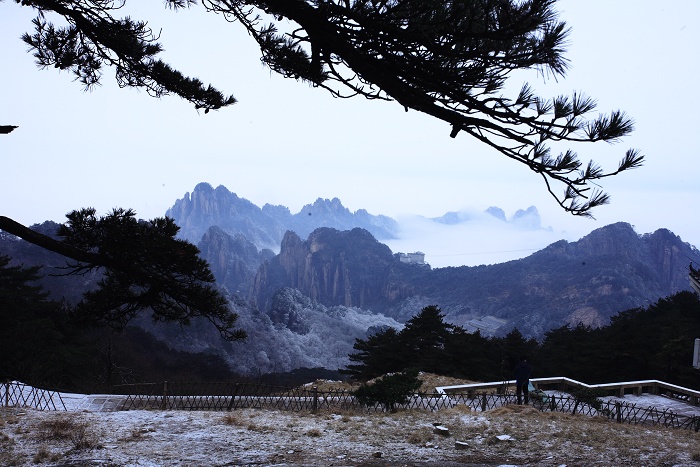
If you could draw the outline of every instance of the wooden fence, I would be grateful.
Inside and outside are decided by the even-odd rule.
[[[349,391],[320,391],[314,387],[297,388],[293,389],[254,384],[228,383],[182,383],[165,382],[149,384],[125,385],[114,389],[125,395],[121,410],[148,409],[179,410],[231,410],[243,408],[277,409],[295,411],[340,411],[381,412],[387,410],[383,405],[363,406]],[[532,405],[539,410],[593,416],[602,416],[618,423],[655,425],[700,431],[700,416],[689,416],[650,407],[641,407],[634,404],[617,401],[600,401],[586,402],[573,397],[548,395],[539,399],[532,398]],[[435,411],[465,405],[474,411],[485,411],[516,403],[516,394],[505,394],[468,392],[444,394],[415,394],[409,397],[408,402],[397,407],[405,410],[414,409]]]
[[[123,401],[118,410],[181,410],[228,411],[244,408],[274,409],[294,411],[381,412],[387,409],[380,404],[369,406],[362,405],[348,390],[321,391],[312,386],[294,389],[247,383],[210,383],[164,382],[115,386],[113,394],[120,395]],[[643,407],[620,401],[599,401],[588,402],[568,396],[548,395],[539,399],[531,397],[533,406],[539,410],[593,416],[601,416],[621,424],[654,425],[700,431],[700,416],[690,416],[651,407]],[[466,393],[413,394],[406,403],[397,407],[407,411],[413,409],[436,411],[464,405],[475,411],[486,411],[516,403],[515,394],[480,393],[471,391]],[[1,407],[24,407],[42,410],[66,410],[61,394],[55,391],[31,387],[19,382],[0,383]]]
[[[0,383],[0,395],[1,399],[0,406],[7,407],[22,407],[31,408],[39,410],[67,410],[59,392],[55,391],[32,387],[17,381],[8,382]]]

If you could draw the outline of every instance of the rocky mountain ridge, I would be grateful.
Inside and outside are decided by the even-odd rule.
[[[353,212],[343,206],[338,197],[331,200],[318,198],[314,203],[305,205],[299,213],[292,214],[286,206],[266,204],[261,208],[231,192],[223,184],[214,189],[209,183],[198,183],[192,193],[187,193],[166,212],[167,217],[172,217],[181,228],[180,236],[196,244],[200,241],[209,227],[215,226],[234,236],[241,234],[259,249],[277,250],[286,232],[290,230],[305,238],[316,228],[328,226],[343,230],[359,227],[366,229],[379,239],[387,239],[394,238],[397,228],[396,221],[384,215],[372,215],[363,209]]]
[[[234,237],[242,235],[259,250],[279,251],[280,245],[287,231],[295,232],[301,239],[305,239],[317,228],[328,227],[343,231],[358,228],[365,229],[380,241],[396,239],[400,228],[397,221],[385,215],[374,215],[362,208],[352,213],[338,198],[328,199],[319,198],[312,203],[304,206],[294,215],[286,206],[266,204],[260,207],[221,186],[214,188],[209,183],[198,183],[191,193],[187,192],[181,199],[176,200],[173,206],[165,214],[174,219],[181,229],[178,235],[197,245],[210,227],[215,226]],[[497,207],[491,207],[480,213],[493,220],[531,230],[542,230],[540,215],[535,206],[516,211],[509,220],[504,211]],[[453,225],[470,221],[476,213],[449,212],[441,216],[426,220],[439,224]]]
[[[139,324],[178,350],[212,351],[222,355],[240,373],[287,371],[302,367],[340,368],[346,360],[356,338],[363,338],[378,327],[398,327],[427,305],[439,305],[449,322],[487,334],[502,335],[515,328],[527,337],[541,337],[548,330],[569,324],[604,325],[618,312],[649,305],[680,290],[689,290],[688,264],[700,264],[700,252],[666,229],[639,235],[630,224],[618,223],[601,228],[574,242],[558,241],[526,258],[488,266],[432,268],[426,265],[404,263],[377,235],[391,236],[393,220],[384,216],[373,216],[362,210],[352,213],[337,200],[318,200],[294,216],[283,206],[258,207],[223,188],[200,183],[192,194],[176,202],[167,214],[179,219],[185,238],[194,239],[240,318],[240,324],[250,336],[244,346],[222,343],[206,323],[195,323],[189,328],[152,326],[145,319]],[[42,282],[55,298],[75,302],[99,276],[55,277],[66,260],[0,232],[0,254],[12,256],[14,263],[43,265],[46,276]],[[526,222],[530,227],[540,228],[535,207],[518,213],[509,222]],[[455,223],[463,221],[462,213],[448,213],[434,222]],[[50,235],[57,225],[49,222],[32,227]],[[488,212],[497,219],[506,219],[503,211],[491,207]]]
[[[347,232],[318,229],[305,242],[290,232],[286,236],[279,254],[259,267],[249,300],[265,311],[269,306],[270,298],[278,288],[293,288],[325,305],[355,306],[383,313],[399,321],[405,321],[426,305],[438,304],[448,320],[468,328],[480,329],[479,320],[489,316],[501,323],[500,332],[507,332],[516,326],[525,336],[540,337],[546,330],[567,324],[605,325],[614,314],[631,308],[647,306],[662,298],[682,290],[689,290],[688,263],[700,261],[700,252],[664,228],[650,234],[638,235],[628,223],[617,223],[598,229],[576,242],[560,241],[526,258],[490,266],[441,268],[436,269],[403,263],[381,244],[373,245],[371,235],[359,229]]]

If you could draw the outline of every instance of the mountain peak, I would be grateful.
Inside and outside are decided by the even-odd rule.
[[[350,230],[357,227],[364,228],[377,238],[384,239],[394,238],[397,226],[395,221],[385,216],[369,215],[365,209],[352,214],[337,197],[330,199],[318,198],[314,203],[305,205],[299,213],[292,215],[287,207],[267,204],[262,208],[228,190],[225,186],[219,185],[215,190],[210,183],[203,182],[196,185],[194,190],[175,202],[174,206],[167,211],[166,215],[173,218],[181,228],[180,236],[197,244],[210,226],[218,226],[231,235],[243,234],[260,249],[266,248],[277,250],[287,230],[292,230],[303,239],[318,227],[332,227],[341,230]]]
[[[300,212],[309,215],[321,213],[347,215],[351,214],[350,210],[343,206],[342,202],[336,197],[331,200],[318,197],[313,204],[306,204]]]

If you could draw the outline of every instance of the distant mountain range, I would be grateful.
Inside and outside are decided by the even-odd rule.
[[[220,285],[226,290],[243,326],[251,336],[244,346],[225,343],[203,322],[186,329],[159,325],[155,328],[144,320],[139,324],[180,350],[214,351],[226,357],[234,369],[243,373],[288,371],[294,368],[320,366],[333,369],[344,366],[356,337],[365,337],[377,327],[399,326],[426,305],[438,305],[452,323],[487,334],[502,335],[517,327],[525,336],[542,337],[546,331],[565,325],[605,325],[614,314],[636,307],[644,307],[681,290],[690,290],[687,265],[700,262],[700,252],[666,229],[639,236],[629,224],[619,223],[603,227],[575,242],[559,241],[523,259],[489,266],[433,268],[419,261],[409,262],[380,241],[396,237],[398,224],[393,219],[361,210],[351,213],[338,199],[317,201],[293,215],[287,207],[266,205],[261,208],[225,189],[201,183],[166,211],[181,227],[180,235],[197,244]],[[47,265],[46,272],[64,263],[62,259],[0,233],[0,254],[9,254],[17,263]],[[92,278],[45,278],[45,284],[54,296],[74,301],[91,283]],[[487,213],[504,222],[523,223],[530,229],[541,228],[536,208],[530,207],[507,220],[502,210],[491,207]],[[456,224],[464,220],[461,213],[448,213],[432,221]],[[46,223],[33,227],[50,233],[56,224]]]
[[[277,250],[286,231],[290,230],[305,238],[315,229],[321,227],[331,227],[340,230],[347,230],[357,227],[365,229],[379,239],[388,239],[396,237],[397,225],[395,220],[383,215],[372,215],[363,209],[351,213],[336,197],[331,200],[318,198],[313,204],[305,205],[299,213],[293,214],[284,206],[266,204],[261,208],[229,191],[225,186],[219,186],[215,189],[207,183],[199,183],[191,194],[187,193],[166,212],[167,216],[172,217],[181,228],[180,236],[196,244],[210,227],[215,226],[232,236],[243,235],[258,248]]]
[[[380,241],[396,239],[400,227],[397,221],[385,215],[373,215],[362,209],[352,212],[344,206],[338,198],[328,199],[319,198],[312,204],[305,205],[298,213],[294,214],[285,206],[266,204],[261,208],[221,186],[214,188],[209,183],[199,183],[191,193],[187,193],[166,211],[166,215],[173,218],[180,227],[180,236],[196,244],[200,241],[208,229],[213,226],[234,237],[242,235],[260,250],[267,249],[279,251],[281,241],[287,231],[292,231],[302,238],[306,238],[317,228],[328,227],[340,230],[365,229]],[[504,211],[497,207],[490,207],[484,213],[490,217],[505,224],[512,224],[534,230],[541,228],[541,220],[536,208],[532,206],[524,210],[517,210],[511,219],[507,219]],[[435,223],[453,225],[472,220],[468,214],[461,212],[448,212],[442,216],[430,219]]]

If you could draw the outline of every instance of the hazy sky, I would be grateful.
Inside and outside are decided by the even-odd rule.
[[[497,205],[510,217],[518,209],[536,206],[548,231],[534,232],[483,224],[476,220],[453,229],[426,227],[406,222],[401,249],[425,251],[432,266],[488,263],[523,256],[559,239],[575,240],[594,229],[619,221],[630,222],[640,234],[667,227],[687,242],[700,247],[700,163],[696,112],[700,105],[697,89],[700,3],[696,0],[665,2],[563,0],[558,3],[561,16],[572,28],[568,56],[572,67],[564,80],[546,82],[535,72],[515,76],[511,89],[517,91],[525,79],[544,97],[582,91],[597,99],[601,113],[621,108],[634,118],[636,131],[619,144],[582,144],[574,147],[584,161],[592,158],[613,170],[628,148],[639,148],[648,159],[644,167],[603,181],[603,188],[613,196],[611,204],[594,210],[595,220],[574,217],[559,208],[538,175],[462,134],[451,140],[448,125],[393,103],[334,99],[324,91],[273,74],[260,63],[256,46],[239,25],[226,23],[222,18],[196,10],[175,13],[162,7],[163,2],[135,2],[134,18],[147,19],[167,49],[163,58],[178,69],[237,97],[239,104],[206,115],[176,96],[153,100],[143,91],[118,88],[108,68],[101,86],[86,94],[69,73],[38,69],[19,36],[30,29],[34,11],[10,1],[0,2],[0,124],[20,125],[12,134],[0,136],[0,213],[28,225],[46,220],[63,221],[67,211],[92,205],[102,214],[116,207],[132,207],[143,218],[159,216],[199,182],[221,185],[260,206],[266,203],[287,205],[293,213],[318,198],[338,198],[352,211],[359,209],[403,219],[405,213],[433,217],[452,211],[478,212]]]

